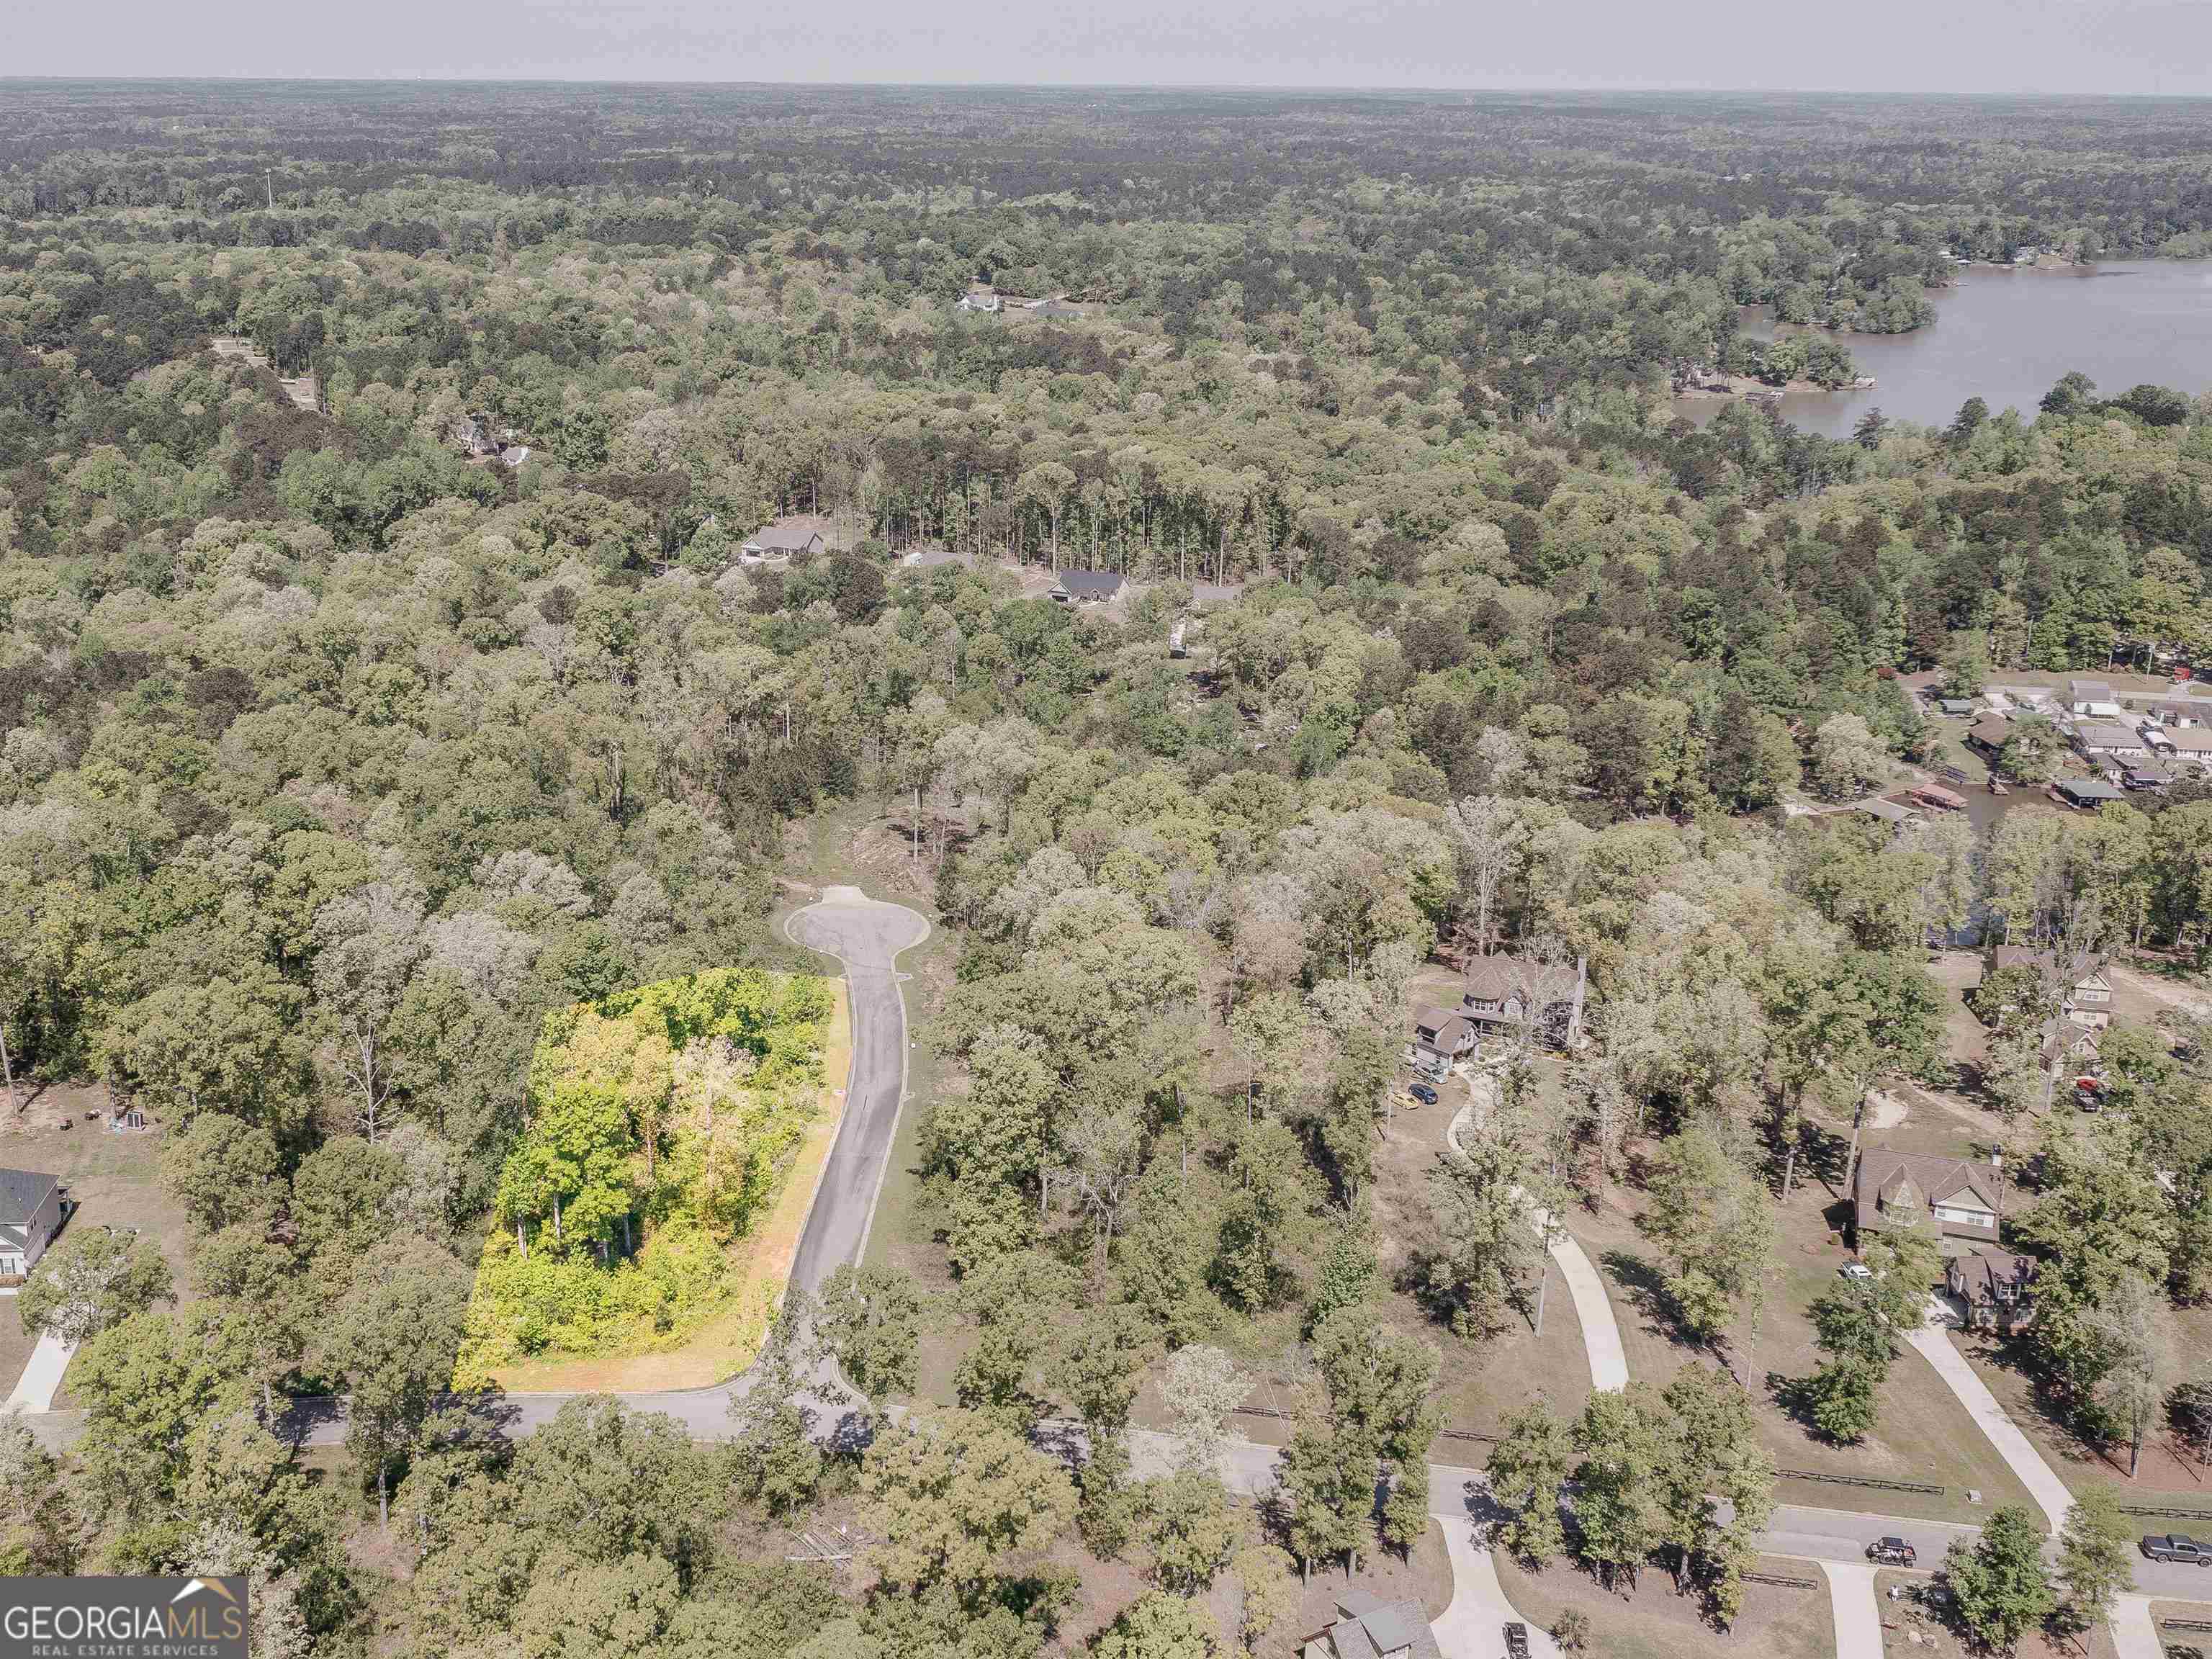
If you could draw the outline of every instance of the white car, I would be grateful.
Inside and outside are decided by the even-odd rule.
[[[1871,1281],[1875,1277],[1873,1271],[1863,1263],[1855,1261],[1844,1264],[1839,1269],[1839,1275],[1848,1280],[1864,1282]]]

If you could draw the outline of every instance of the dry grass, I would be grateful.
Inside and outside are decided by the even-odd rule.
[[[2162,1420],[2143,1446],[2139,1470],[2131,1480],[2127,1473],[2128,1447],[2092,1444],[2079,1438],[2039,1400],[2031,1382],[2012,1362],[2008,1351],[1988,1340],[1961,1337],[1960,1346],[1978,1375],[2061,1479],[2074,1491],[2100,1484],[2118,1488],[2125,1504],[2140,1505],[2171,1500],[2179,1510],[2201,1516],[2212,1510],[2212,1470],[2179,1444]],[[2212,1352],[2212,1309],[2194,1306],[2175,1310],[2177,1352],[2190,1356]],[[2146,1516],[2144,1530],[2160,1530]],[[2177,1523],[2173,1530],[2191,1530],[2190,1526]]]
[[[83,1116],[104,1103],[104,1091],[90,1085],[61,1084],[46,1087],[0,1130],[0,1165],[52,1173],[60,1177],[74,1207],[61,1238],[83,1228],[105,1226],[138,1231],[156,1243],[173,1273],[179,1299],[191,1299],[189,1227],[184,1213],[161,1188],[157,1176],[161,1137],[159,1129],[113,1133]],[[0,1300],[0,1399],[14,1389],[33,1345],[22,1334],[15,1299]],[[53,1403],[57,1410],[72,1409],[66,1374]],[[0,1093],[0,1117],[6,1117],[3,1093]]]
[[[831,981],[835,1005],[825,1032],[820,1107],[808,1126],[775,1206],[758,1229],[730,1245],[732,1255],[744,1257],[743,1274],[726,1309],[672,1348],[641,1353],[530,1359],[500,1368],[495,1379],[507,1392],[651,1392],[713,1386],[742,1372],[756,1360],[785,1292],[793,1259],[844,1112],[853,1042],[847,987],[841,978]]]
[[[1844,1147],[1825,1147],[1778,1214],[1778,1249],[1768,1275],[1766,1305],[1755,1329],[1738,1332],[1725,1353],[1749,1391],[1763,1442],[1780,1468],[1944,1485],[1942,1495],[1852,1488],[1822,1480],[1782,1480],[1780,1501],[1826,1507],[1869,1507],[1904,1516],[1972,1522],[2000,1503],[2027,1501],[2026,1492],[1966,1412],[1917,1352],[1902,1351],[1884,1387],[1877,1429],[1858,1445],[1838,1446],[1820,1439],[1784,1405],[1786,1380],[1808,1376],[1819,1361],[1808,1310],[1849,1256],[1840,1240],[1840,1194],[1822,1180],[1839,1181]],[[1659,1290],[1656,1256],[1633,1225],[1642,1194],[1623,1189],[1616,1204],[1569,1217],[1570,1225],[1607,1279],[1632,1376],[1662,1383],[1686,1363],[1714,1363],[1714,1355],[1680,1339]],[[1930,1124],[1917,1118],[1882,1136],[1884,1141],[1929,1151],[1961,1146],[1960,1127],[1945,1118]],[[1980,1505],[1969,1502],[1969,1489],[1981,1492]]]
[[[1496,1558],[1498,1577],[1508,1600],[1531,1625],[1549,1630],[1569,1607],[1580,1610],[1590,1623],[1586,1652],[1607,1659],[1705,1659],[1705,1656],[1735,1653],[1766,1659],[1833,1659],[1836,1652],[1829,1596],[1819,1569],[1802,1562],[1761,1557],[1758,1571],[1810,1581],[1810,1588],[1751,1584],[1740,1617],[1725,1634],[1700,1618],[1697,1596],[1676,1595],[1668,1572],[1647,1568],[1628,1594],[1606,1589],[1583,1570],[1560,1561],[1534,1573],[1501,1553]]]

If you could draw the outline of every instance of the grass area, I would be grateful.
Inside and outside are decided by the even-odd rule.
[[[1750,1391],[1764,1443],[1779,1468],[1844,1476],[1942,1484],[1942,1495],[1844,1486],[1824,1480],[1783,1479],[1780,1501],[1826,1507],[1875,1508],[1904,1516],[1972,1522],[1999,1504],[2027,1501],[2027,1493],[1964,1409],[1917,1352],[1902,1351],[1883,1389],[1877,1429],[1858,1445],[1839,1446],[1821,1440],[1784,1406],[1780,1384],[1810,1374],[1819,1361],[1808,1310],[1849,1257],[1839,1231],[1845,1215],[1838,1188],[1847,1148],[1826,1143],[1778,1215],[1778,1249],[1768,1277],[1766,1305],[1755,1329],[1737,1332],[1726,1354]],[[1686,1363],[1711,1363],[1714,1356],[1680,1340],[1661,1292],[1656,1257],[1637,1231],[1632,1207],[1609,1206],[1570,1215],[1568,1223],[1607,1278],[1632,1376],[1663,1382]],[[1958,1145],[1959,1125],[1914,1119],[1882,1135],[1885,1142],[1933,1150]],[[1641,1194],[1624,1192],[1622,1206],[1640,1206]]]
[[[1607,1589],[1580,1568],[1561,1562],[1533,1572],[1500,1552],[1495,1558],[1498,1577],[1509,1601],[1533,1626],[1549,1630],[1570,1607],[1583,1613],[1591,1630],[1585,1651],[1605,1659],[1701,1659],[1713,1654],[1741,1653],[1765,1659],[1834,1659],[1836,1650],[1829,1596],[1819,1569],[1802,1562],[1761,1556],[1757,1571],[1802,1582],[1802,1586],[1751,1583],[1741,1616],[1726,1633],[1716,1630],[1700,1617],[1698,1597],[1676,1594],[1669,1574],[1648,1567],[1628,1593]]]
[[[829,981],[834,1006],[823,1030],[820,1103],[803,1134],[774,1204],[760,1224],[727,1248],[743,1261],[726,1306],[672,1347],[640,1353],[528,1358],[500,1365],[495,1377],[509,1392],[646,1392],[711,1386],[743,1371],[754,1362],[781,1302],[797,1249],[842,1121],[853,1050],[848,987],[838,978]]]
[[[1988,1387],[2057,1474],[2073,1491],[2100,1484],[2117,1488],[2124,1503],[2135,1507],[2171,1501],[2179,1511],[2212,1512],[2212,1470],[2177,1442],[2161,1420],[2143,1447],[2138,1471],[2131,1480],[2128,1474],[2129,1448],[2092,1444],[2081,1439],[2041,1401],[2010,1350],[1990,1340],[1961,1334],[1959,1346]],[[2188,1356],[2212,1352],[2212,1308],[2192,1307],[2175,1310],[2176,1352]],[[2155,1516],[2144,1516],[2145,1530],[2152,1530]],[[2207,1524],[2199,1518],[2192,1522],[2201,1529]]]
[[[2167,1629],[2167,1620],[2186,1625],[2212,1623],[2212,1601],[2189,1601],[2158,1599],[2150,1604],[2149,1613],[2162,1640],[2171,1646],[2191,1645],[2212,1653],[2212,1631],[2183,1628]]]
[[[25,1112],[0,1128],[0,1165],[51,1173],[61,1178],[73,1208],[58,1244],[81,1228],[106,1226],[137,1231],[155,1241],[173,1272],[179,1299],[191,1300],[189,1229],[184,1212],[161,1189],[157,1176],[161,1139],[159,1129],[113,1133],[84,1116],[104,1105],[105,1093],[94,1085],[65,1084],[48,1086],[29,1101]],[[0,1399],[14,1389],[33,1345],[23,1335],[15,1301],[0,1301]],[[57,1411],[73,1408],[66,1374],[53,1402]]]

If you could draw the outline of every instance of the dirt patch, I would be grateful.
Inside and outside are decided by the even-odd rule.
[[[676,1348],[652,1353],[531,1360],[501,1368],[495,1378],[508,1392],[645,1392],[712,1386],[742,1372],[754,1362],[782,1299],[793,1260],[844,1111],[851,1060],[851,1024],[846,984],[840,979],[830,981],[835,1005],[825,1030],[820,1104],[801,1141],[776,1203],[758,1230],[729,1247],[745,1255],[744,1272],[728,1308]]]
[[[1668,1572],[1647,1567],[1633,1587],[1607,1589],[1580,1568],[1560,1561],[1533,1572],[1501,1553],[1495,1557],[1498,1577],[1509,1602],[1532,1625],[1549,1631],[1570,1607],[1582,1612],[1590,1625],[1586,1652],[1609,1659],[1700,1659],[1718,1652],[1757,1655],[1762,1659],[1834,1659],[1835,1647],[1829,1597],[1819,1569],[1803,1562],[1761,1557],[1755,1570],[1771,1577],[1796,1581],[1787,1584],[1751,1583],[1741,1614],[1726,1632],[1719,1632],[1701,1617],[1697,1595],[1677,1595]]]

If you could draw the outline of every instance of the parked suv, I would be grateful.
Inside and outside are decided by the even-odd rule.
[[[2149,1559],[2159,1561],[2212,1566],[2212,1547],[2182,1534],[2146,1535],[2141,1541],[2141,1551]]]
[[[1914,1547],[1902,1537],[1883,1536],[1867,1546],[1866,1555],[1871,1560],[1886,1565],[1911,1567],[1917,1563],[1917,1552]]]

